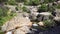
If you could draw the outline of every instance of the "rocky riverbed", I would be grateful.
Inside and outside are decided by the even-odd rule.
[[[42,4],[42,5],[37,5],[37,6],[28,6],[23,4],[23,3],[22,4],[21,3],[18,3],[18,6],[13,6],[13,5],[4,5],[4,7],[6,7],[9,8],[9,10],[15,12],[17,15],[14,17],[11,20],[7,21],[5,24],[3,24],[3,26],[1,26],[1,29],[5,34],[60,34],[60,9],[58,9],[52,6],[55,6],[53,4],[55,4],[58,5],[59,4],[59,2],[56,2],[55,3],[53,2],[54,3]],[[46,7],[49,7],[46,9]],[[17,8],[18,10],[16,10]],[[42,6],[44,6],[42,7]],[[50,9],[50,8],[52,8]],[[44,9],[42,10],[42,9]],[[57,4],[56,3],[57,3]],[[18,7],[18,8],[17,7]]]

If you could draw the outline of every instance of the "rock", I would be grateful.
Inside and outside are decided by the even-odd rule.
[[[17,29],[14,33],[15,34],[25,34],[30,32],[29,27],[25,26],[22,27]]]
[[[50,15],[52,14],[48,12],[42,12],[38,14],[37,19],[39,21],[48,20]]]
[[[37,12],[38,8],[37,6],[26,6],[30,11],[31,12]]]
[[[12,21],[10,22],[5,23],[2,27],[2,31],[8,31],[14,29],[19,25],[12,22],[14,21]]]
[[[29,17],[29,13],[24,12],[23,15],[23,17]]]
[[[42,12],[38,14],[49,16],[52,14],[49,12]]]
[[[40,0],[41,3],[45,2],[43,1],[45,0]]]
[[[17,6],[8,5],[4,5],[4,6],[9,8],[13,11],[15,12],[16,11],[15,7]]]
[[[36,15],[32,14],[31,15],[30,13],[29,18],[31,21],[35,21],[36,19]]]
[[[39,14],[35,17],[37,17],[37,21],[42,21],[43,16]]]
[[[8,31],[10,32],[6,32],[5,34],[12,34],[12,31]]]
[[[60,1],[57,1],[58,4],[60,4]]]
[[[40,22],[38,23],[40,26],[44,26],[44,22]]]
[[[54,20],[57,26],[60,26],[60,17],[56,17],[58,16],[54,17]]]
[[[2,30],[3,31],[9,31],[18,27],[27,26],[31,27],[32,26],[32,22],[29,21],[31,20],[21,16],[16,16],[18,17],[15,17],[11,20],[9,21],[4,24],[3,23]]]
[[[40,13],[37,12],[32,12],[30,13],[36,16]]]
[[[25,18],[20,18],[20,22],[19,25],[22,26],[32,26],[32,21],[31,23],[29,18],[28,20],[25,16]]]
[[[22,31],[19,29],[18,29],[13,33],[16,34],[26,34],[26,33]]]
[[[39,25],[35,23],[31,26],[37,26]]]
[[[54,17],[54,20],[59,21],[60,21],[60,17]]]
[[[32,11],[37,12],[37,8],[35,6],[34,8],[33,6]]]
[[[18,3],[19,8],[20,7],[23,7],[24,6],[23,3]]]
[[[32,12],[29,16],[30,20],[34,21],[38,18],[36,16],[40,13],[34,12]]]
[[[60,17],[60,9],[56,9],[55,13],[56,11],[56,16],[59,17]]]
[[[54,2],[53,5],[58,5],[57,2]]]
[[[52,7],[53,3],[49,3],[48,6],[51,7]]]

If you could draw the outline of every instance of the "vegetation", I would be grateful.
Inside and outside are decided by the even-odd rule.
[[[44,3],[51,3],[57,1],[55,0],[44,0]]]
[[[48,12],[48,11],[54,14],[54,12],[56,8],[60,9],[60,4],[55,4],[53,3],[57,0],[0,0],[0,3],[4,3],[8,5],[16,5],[18,7],[15,8],[18,12],[19,10],[19,9],[23,11],[24,12],[30,13],[30,9],[29,11],[25,6],[31,6],[35,6],[40,5],[42,6],[38,7],[38,11],[39,13],[42,12]],[[9,10],[10,9],[3,7],[5,8],[0,7],[0,26],[2,26],[5,22],[9,20],[17,14],[15,13],[14,12]],[[52,20],[53,18],[54,17],[49,17],[52,19],[46,20],[43,21],[45,26],[48,27],[54,26],[55,24],[56,23]],[[23,4],[26,5],[22,7],[17,5],[19,4],[17,3],[22,3],[20,2],[25,3]],[[0,34],[3,34],[3,32],[0,32]],[[50,4],[48,3],[52,3],[51,7]],[[42,27],[41,27],[43,29],[47,29]],[[36,28],[38,28],[37,26]],[[36,21],[37,21],[37,20],[36,19]]]
[[[26,9],[28,8],[24,7],[26,6],[22,7],[22,10],[25,12],[30,13],[30,11]]]
[[[48,9],[47,5],[43,4],[39,7],[38,12],[46,12]]]
[[[11,12],[7,9],[0,8],[0,26],[4,24],[2,23],[4,23],[8,20],[12,18],[15,14],[12,12],[9,14],[7,13]]]
[[[0,7],[0,27],[7,21],[9,20],[17,14],[12,11],[11,12],[6,8],[4,9]],[[4,34],[4,32],[1,32],[1,29],[0,32],[0,34]]]
[[[60,9],[60,5],[58,5],[57,8]]]
[[[8,0],[8,2],[7,3],[11,5],[16,5],[16,1],[14,0]]]
[[[46,27],[50,27],[55,25],[55,22],[52,20],[44,20],[44,23]]]
[[[39,5],[39,0],[25,0],[24,3],[26,5]]]

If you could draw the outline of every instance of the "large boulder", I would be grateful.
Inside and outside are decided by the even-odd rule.
[[[56,11],[56,16],[60,17],[60,9],[56,9],[56,10],[55,13]]]
[[[46,12],[42,12],[38,14],[37,19],[39,21],[48,20],[51,14],[52,13]]]
[[[59,26],[60,24],[60,17],[54,17],[54,20],[57,26]]]
[[[44,22],[39,22],[39,24],[38,22],[39,26],[44,26]]]
[[[28,26],[24,26],[20,28],[19,28],[13,32],[15,33],[13,34],[25,34],[30,32],[32,31],[30,31]]]
[[[29,13],[24,12],[23,15],[23,17],[29,17]]]
[[[2,30],[3,31],[9,31],[18,27],[27,26],[31,27],[32,26],[32,22],[30,22],[30,19],[25,18],[27,17],[18,16],[16,17],[15,17],[11,20],[7,22],[4,24],[3,23]]]
[[[34,12],[29,15],[30,20],[34,21],[38,18],[36,16],[39,14],[36,12]]]
[[[60,0],[56,2],[58,3],[59,4],[60,4]]]
[[[30,11],[31,12],[37,12],[38,11],[38,7],[36,6],[26,6]]]
[[[54,20],[59,21],[60,21],[60,17],[54,17]]]

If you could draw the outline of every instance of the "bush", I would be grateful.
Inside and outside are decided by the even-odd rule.
[[[60,9],[60,5],[58,5],[57,8]]]
[[[38,5],[40,3],[39,0],[25,0],[24,3],[26,5]]]
[[[4,25],[3,24],[14,16],[14,14],[11,10],[11,13],[9,15],[8,12],[9,12],[8,9],[4,8],[6,9],[4,9],[0,7],[0,26]]]
[[[4,8],[6,9],[4,9],[0,7],[0,16],[7,16],[7,12],[9,12],[7,10],[9,9]]]
[[[40,13],[41,12],[45,12],[49,9],[48,8],[45,4],[42,4],[40,8],[39,6],[38,12]]]
[[[8,0],[7,4],[12,5],[16,5],[16,1],[14,0]]]
[[[24,4],[27,5],[28,5],[32,4],[32,0],[24,0]]]
[[[4,34],[4,32],[0,32],[0,34]]]
[[[24,2],[24,0],[16,0],[16,2]]]
[[[53,12],[54,12],[56,7],[54,6],[50,7],[48,7],[48,11],[52,13]]]
[[[22,8],[24,12],[30,13],[30,12],[25,6]]]
[[[52,20],[44,20],[44,23],[46,27],[49,27],[54,26],[55,22]]]
[[[44,0],[44,3],[50,3],[55,1],[57,0]]]

